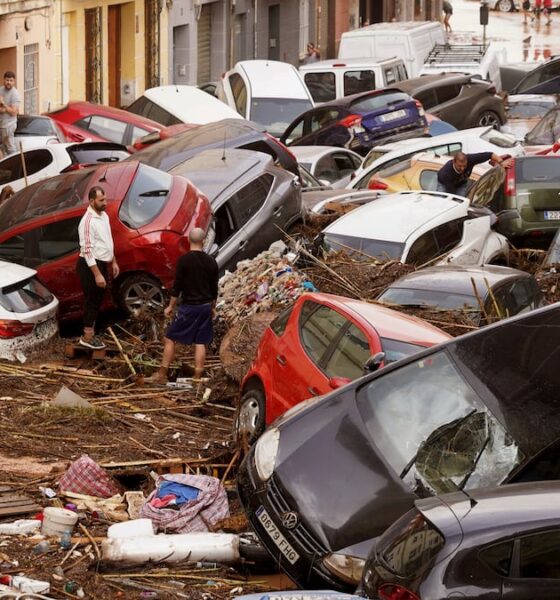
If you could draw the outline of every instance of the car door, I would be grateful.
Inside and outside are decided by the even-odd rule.
[[[465,127],[465,119],[469,114],[469,107],[465,105],[465,101],[459,101],[459,96],[461,92],[462,86],[457,83],[435,87],[435,91],[437,100],[437,104],[430,112],[441,119],[450,123],[456,127]]]
[[[487,207],[496,212],[503,209],[503,205],[504,199],[502,198],[505,175],[504,169],[500,167],[496,167],[483,174],[468,190],[466,196],[470,199],[472,204],[475,205]]]

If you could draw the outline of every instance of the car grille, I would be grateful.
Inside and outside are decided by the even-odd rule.
[[[284,534],[288,533],[309,555],[323,555],[327,553],[327,549],[317,540],[314,537],[301,521],[296,527],[288,532],[284,529]],[[283,495],[273,476],[269,481],[267,489],[267,497],[270,507],[280,519],[284,513],[293,510]]]

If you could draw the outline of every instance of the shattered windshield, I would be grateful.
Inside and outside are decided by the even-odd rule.
[[[390,465],[418,496],[422,496],[478,487],[499,485],[524,457],[515,442],[460,374],[444,350],[368,382],[358,393],[358,406],[373,441]]]

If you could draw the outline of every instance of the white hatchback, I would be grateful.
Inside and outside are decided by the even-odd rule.
[[[402,192],[384,196],[346,214],[325,228],[320,236],[320,242],[327,251],[346,249],[359,256],[381,260],[395,260],[420,266],[428,264],[435,265],[451,263],[463,265],[508,264],[508,243],[506,238],[491,229],[496,219],[489,210],[471,205],[469,199],[450,194],[435,192]]]
[[[25,360],[26,353],[49,341],[58,332],[57,317],[58,301],[50,292],[36,277],[36,271],[20,265],[0,260],[0,359]]]

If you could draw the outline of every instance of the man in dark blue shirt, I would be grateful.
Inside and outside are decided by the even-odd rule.
[[[513,159],[502,159],[499,155],[489,152],[467,154],[459,152],[439,170],[437,178],[437,191],[449,193],[461,196],[465,196],[470,176],[475,165],[483,163],[490,160],[506,168],[511,165]]]

